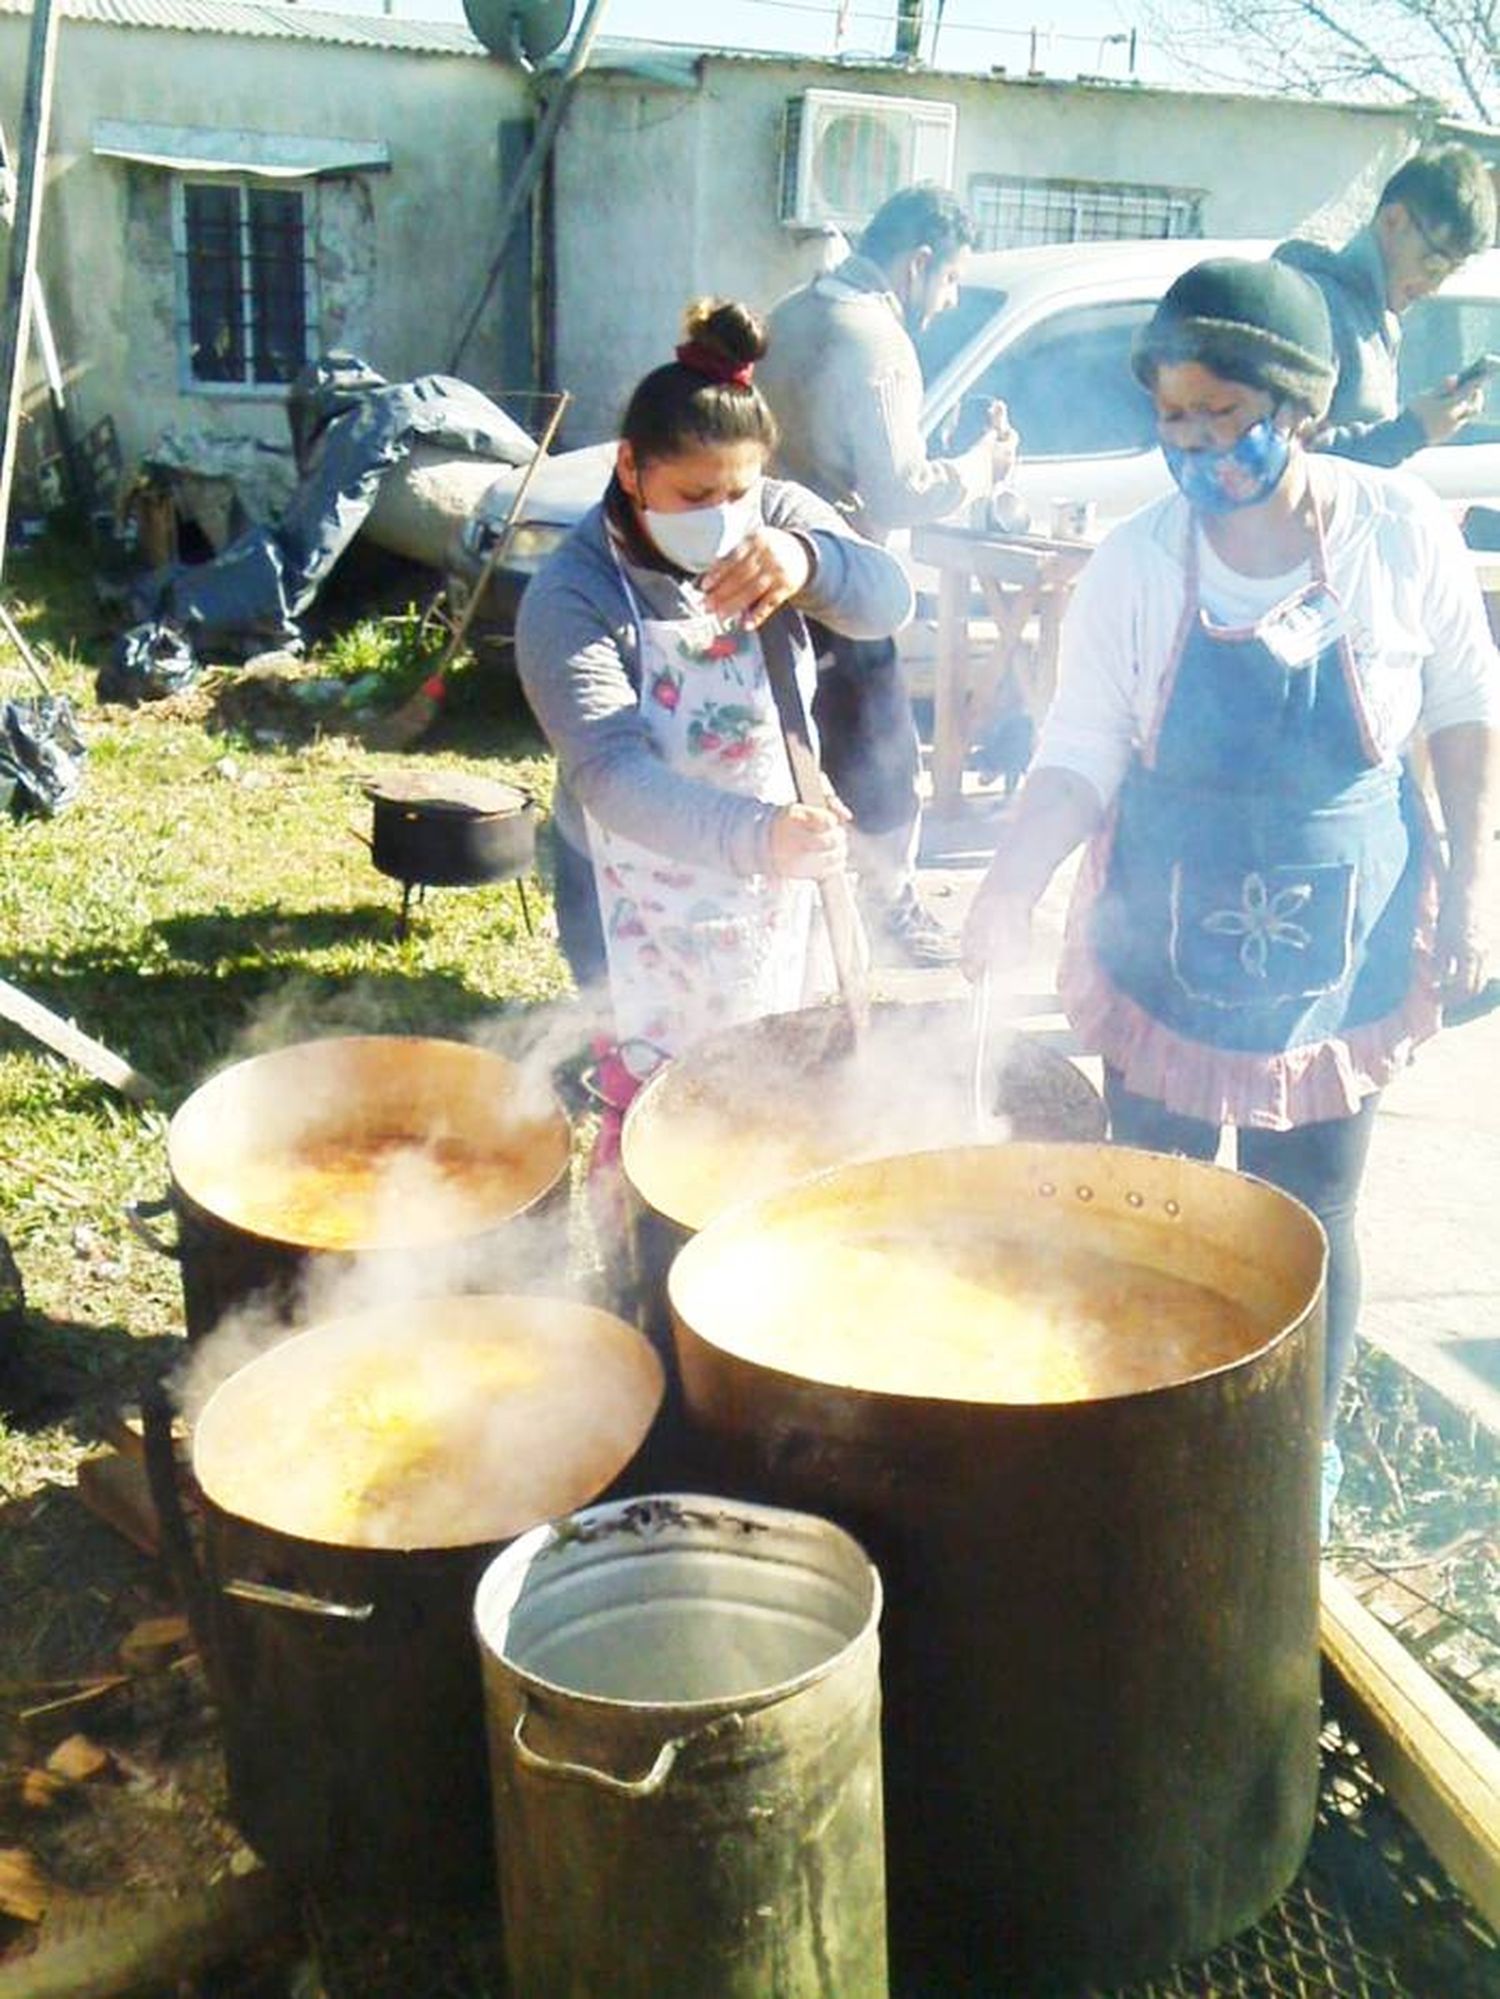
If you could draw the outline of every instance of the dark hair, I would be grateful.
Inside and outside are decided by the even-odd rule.
[[[1495,239],[1497,206],[1494,182],[1488,167],[1469,147],[1458,143],[1412,155],[1385,183],[1376,210],[1398,203],[1406,207],[1455,258],[1466,258],[1490,247]]]
[[[966,211],[952,194],[935,183],[920,183],[904,188],[889,197],[866,226],[859,243],[860,254],[878,264],[884,265],[905,253],[927,246],[941,263],[962,249],[972,247],[977,240],[976,230]]]
[[[702,367],[676,359],[653,370],[638,383],[626,409],[620,432],[640,464],[673,457],[697,447],[753,442],[769,453],[777,443],[777,429],[769,407],[753,383],[722,380]],[[699,349],[704,358],[729,370],[748,369],[765,354],[768,342],[764,321],[746,305],[733,301],[703,298],[689,306],[684,320],[684,345]]]

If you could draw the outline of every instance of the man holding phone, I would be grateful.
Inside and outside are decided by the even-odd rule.
[[[1398,384],[1401,315],[1495,240],[1496,196],[1489,170],[1471,148],[1455,143],[1410,157],[1386,182],[1370,223],[1340,250],[1300,238],[1283,243],[1274,255],[1308,275],[1324,294],[1333,328],[1338,375],[1328,418],[1316,447],[1371,464],[1393,468],[1427,445],[1445,442],[1481,410],[1489,375],[1482,366],[1451,377],[1400,406]]]

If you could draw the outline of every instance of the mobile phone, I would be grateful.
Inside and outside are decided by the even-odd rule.
[[[1455,379],[1455,391],[1468,390],[1500,374],[1500,354],[1486,353],[1478,357],[1459,372]]]

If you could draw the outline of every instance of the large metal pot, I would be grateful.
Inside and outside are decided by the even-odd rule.
[[[192,1093],[170,1122],[167,1147],[188,1337],[205,1335],[230,1310],[252,1300],[269,1315],[290,1319],[310,1280],[362,1266],[378,1284],[380,1270],[443,1264],[443,1277],[429,1288],[493,1288],[504,1279],[514,1224],[566,1190],[571,1127],[547,1088],[500,1055],[466,1044],[422,1037],[354,1035],[299,1043],[234,1064]]]
[[[678,1254],[669,1281],[687,1411],[708,1476],[724,1490],[828,1515],[864,1542],[887,1582],[883,1644],[893,1944],[915,1990],[964,1990],[976,1970],[985,1989],[1119,1984],[1208,1949],[1256,1917],[1295,1875],[1313,1822],[1318,1732],[1317,1539],[1324,1237],[1309,1213],[1270,1186],[1205,1165],[1113,1147],[1016,1144],[866,1161],[725,1212]],[[1036,1342],[1052,1261],[1082,1293],[1103,1338],[1093,1359],[1071,1362],[1064,1315]],[[835,1355],[824,1336],[848,1320],[849,1347]],[[1025,1359],[1012,1385],[993,1370]]]
[[[662,1299],[670,1260],[687,1239],[729,1204],[774,1190],[808,1173],[864,1157],[971,1142],[976,1132],[974,1025],[964,1002],[879,1003],[857,1051],[845,1009],[830,1005],[773,1015],[708,1036],[656,1072],[630,1105],[621,1135],[621,1165],[635,1203],[637,1256],[647,1300]],[[1067,1056],[1039,1041],[1014,1032],[997,1038],[982,1065],[983,1115],[989,1137],[1092,1141],[1103,1138],[1107,1122],[1100,1094]]]
[[[416,1897],[481,1895],[493,1876],[482,1682],[472,1631],[473,1592],[489,1560],[514,1536],[609,1491],[644,1439],[661,1398],[661,1368],[643,1337],[610,1315],[560,1299],[473,1296],[428,1300],[327,1322],[281,1343],[227,1377],[193,1422],[190,1458],[202,1515],[200,1566],[182,1514],[167,1411],[155,1403],[148,1428],[152,1483],[171,1566],[186,1601],[219,1707],[235,1819],[265,1860],[299,1882]]]

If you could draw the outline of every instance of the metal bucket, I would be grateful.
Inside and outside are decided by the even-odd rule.
[[[880,1567],[888,1596],[883,1658],[892,1932],[896,1969],[924,1994],[962,1992],[1120,1984],[1206,1951],[1257,1917],[1297,1873],[1313,1821],[1319,1711],[1317,1538],[1324,1238],[1296,1201],[1260,1182],[1195,1162],[1104,1146],[1009,1145],[863,1162],[725,1213],[680,1252],[670,1278],[688,1418],[719,1481],[768,1503],[814,1508],[856,1534]],[[961,1302],[934,1303],[959,1243],[1023,1242],[1042,1268],[1099,1269],[1100,1314],[1132,1329],[1111,1373],[1052,1399],[936,1384],[945,1316],[963,1325]],[[1210,1359],[1193,1333],[1168,1353],[1168,1319],[1131,1317],[1120,1303],[1137,1268],[1194,1284],[1243,1311]],[[849,1323],[907,1371],[875,1388],[860,1367],[818,1370],[819,1335],[842,1315],[853,1252],[871,1257],[879,1279]],[[1029,1305],[1007,1322],[998,1286],[993,1338],[1032,1338],[1039,1317]],[[887,1342],[888,1300],[908,1275],[913,1292]],[[802,1255],[795,1295],[776,1276],[787,1247]],[[968,1299],[991,1309],[978,1264]]]
[[[483,1667],[507,1969],[517,1999],[883,1999],[887,1988],[878,1684],[879,1579],[858,1545],[827,1521],[738,1502],[675,1495],[593,1507],[520,1539],[486,1570],[474,1606]]]

